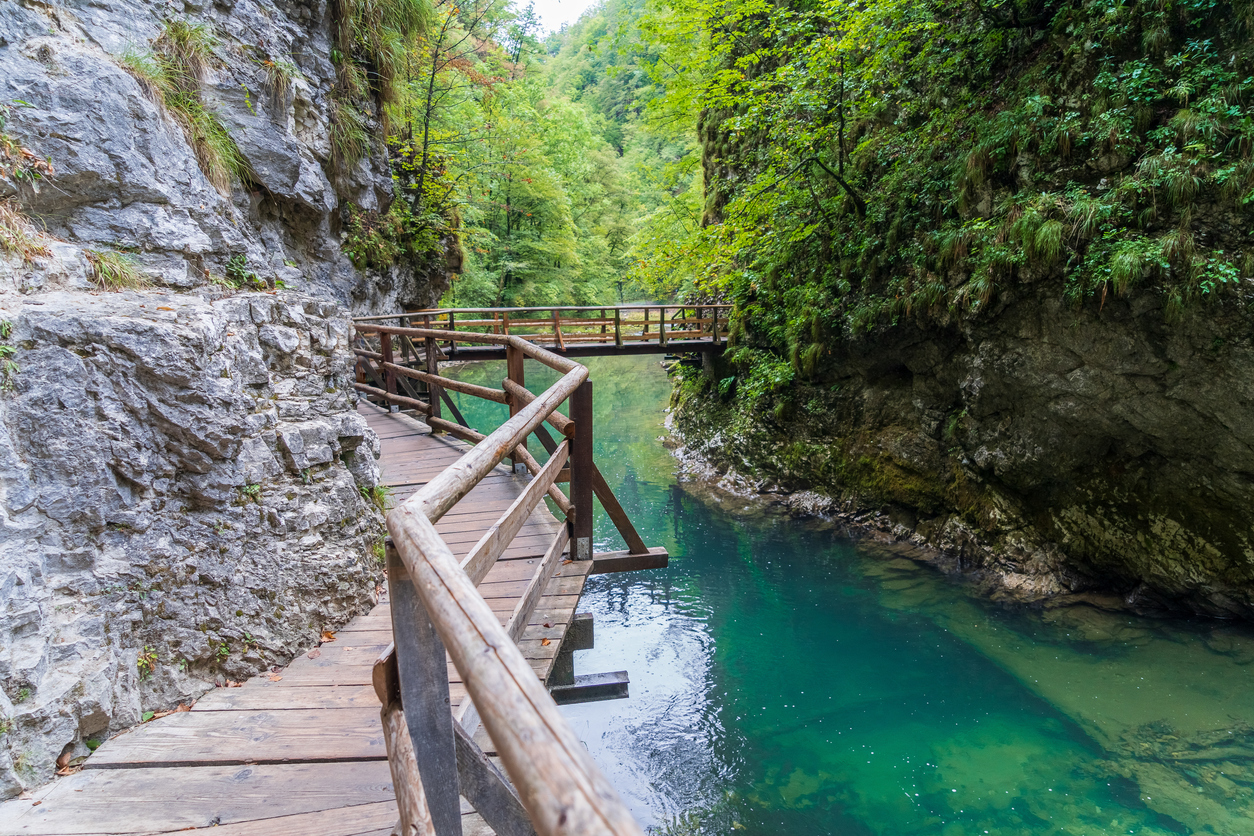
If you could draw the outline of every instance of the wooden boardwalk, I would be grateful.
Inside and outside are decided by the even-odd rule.
[[[385,599],[371,612],[356,619],[325,643],[299,656],[282,673],[255,677],[241,687],[216,689],[199,700],[192,710],[157,719],[107,741],[89,758],[81,772],[60,779],[29,797],[0,804],[0,835],[162,834],[211,827],[221,836],[320,834],[324,836],[387,836],[399,816],[380,721],[380,706],[371,684],[373,663],[392,639],[389,607]],[[432,436],[426,424],[362,403],[360,410],[382,441],[381,473],[398,504],[455,460],[468,446],[445,436]],[[548,583],[518,646],[541,680],[549,677],[593,562],[564,562]],[[541,504],[478,588],[503,624],[509,619],[560,523]],[[520,493],[526,481],[500,465],[436,526],[457,557],[463,557]],[[455,717],[470,708],[455,668],[448,668]],[[491,832],[463,800],[463,827],[467,835]],[[480,731],[477,742],[490,753],[490,744]]]

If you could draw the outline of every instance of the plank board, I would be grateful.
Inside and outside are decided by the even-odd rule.
[[[226,764],[347,761],[386,759],[386,753],[378,708],[360,708],[185,712],[167,716],[159,722],[148,723],[106,742],[86,761],[85,770],[156,764],[171,766],[191,766],[210,763]]]
[[[374,762],[230,766],[204,766],[192,769],[162,768],[85,770],[61,780],[37,808],[25,803],[25,811],[17,819],[0,821],[0,831],[9,834],[51,834],[146,833],[272,818],[368,804],[390,803],[393,823],[397,814],[389,767],[385,761]]]

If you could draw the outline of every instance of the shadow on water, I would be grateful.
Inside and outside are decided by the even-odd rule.
[[[668,570],[593,577],[583,603],[596,616],[596,648],[576,654],[577,672],[629,670],[631,699],[564,708],[586,745],[644,823],[678,832],[769,834],[844,834],[1185,833],[1254,834],[1254,643],[1248,630],[1230,625],[1153,621],[1081,606],[1045,611],[998,606],[970,595],[964,585],[919,564],[862,548],[827,523],[786,519],[743,499],[691,492],[677,477],[675,461],[659,440],[670,385],[655,358],[597,358],[589,361],[594,381],[598,464],[648,544],[666,546],[673,557]],[[476,427],[488,432],[506,416],[498,405],[459,396],[458,405]],[[482,362],[456,372],[463,379],[499,386],[504,364]],[[597,551],[623,547],[603,514],[596,521]],[[553,379],[528,365],[528,387],[538,392]]]

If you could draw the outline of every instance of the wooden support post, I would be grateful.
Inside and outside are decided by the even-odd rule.
[[[607,327],[606,318],[606,313],[605,309],[601,309],[600,311],[602,343],[606,342]]]
[[[647,306],[644,310],[644,322],[642,334],[647,342],[647,337],[649,330],[649,316],[650,310]]]
[[[623,346],[622,330],[621,313],[621,308],[614,308],[615,343],[616,347],[621,349]]]
[[[391,334],[384,333],[380,335],[382,362],[388,364],[393,363],[393,356]],[[388,393],[393,395],[397,393],[395,374],[384,367],[382,373],[384,387]],[[395,406],[389,405],[389,411],[397,411]]]
[[[456,334],[455,315],[451,310],[448,314],[448,325],[450,333],[454,335]],[[450,339],[450,343],[449,352],[450,356],[458,353],[458,345],[456,339]]]
[[[576,560],[590,560],[592,556],[594,478],[593,419],[593,393],[591,380],[585,380],[571,395],[569,404],[570,416],[575,426],[575,434],[572,444],[571,467],[571,498],[574,509],[573,529],[571,533],[571,557]]]
[[[403,359],[410,360],[416,360],[416,355],[411,355],[413,347],[412,342],[406,339],[401,339],[401,354]],[[406,328],[410,327],[410,319],[406,316],[400,316],[398,319],[400,327]]]
[[[509,313],[505,312],[503,315],[503,335],[509,335]]]
[[[439,350],[437,338],[429,337],[425,339],[426,361],[426,370],[429,375],[439,375]],[[427,381],[429,398],[432,409],[430,416],[438,419],[442,417],[441,406],[441,387],[433,382]],[[423,318],[424,327],[430,329],[432,324],[430,315]],[[433,435],[439,431],[432,428]]]
[[[537,836],[516,791],[502,772],[484,753],[460,724],[455,724],[454,731],[456,739],[459,777],[462,790],[471,805],[497,836]]]
[[[521,387],[525,387],[525,368],[524,363],[525,355],[512,345],[508,345],[506,350],[507,358],[507,375],[509,380]],[[511,397],[509,405],[510,417],[517,415],[526,405]],[[518,471],[522,461],[520,457],[511,455],[511,460],[514,471]],[[519,446],[526,449],[525,439]],[[508,313],[505,317],[508,321]]]
[[[402,704],[428,808],[438,836],[462,836],[459,779],[448,683],[447,657],[444,646],[419,598],[409,575],[394,546],[389,543],[386,548],[390,605]]]
[[[719,307],[712,308],[713,328],[713,340],[716,345],[720,344],[721,340],[719,325]]]
[[[666,308],[662,307],[660,312],[659,333],[659,346],[666,346],[666,330],[665,326],[666,312]]]

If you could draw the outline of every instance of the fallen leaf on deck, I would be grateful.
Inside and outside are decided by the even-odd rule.
[[[232,681],[228,680],[226,686],[226,687],[231,688],[237,688],[242,686],[244,682],[236,681]]]
[[[546,622],[542,625],[546,628],[552,628],[553,624],[550,622]]]
[[[165,311],[171,311],[176,310],[172,307],[164,306],[159,306],[155,309]]]
[[[551,644],[551,640],[546,638],[541,641],[542,646],[547,646]]]
[[[324,630],[321,634],[321,640],[325,642],[336,641],[336,635],[334,631]]]
[[[574,561],[570,559],[567,559],[562,561],[562,565],[565,565],[573,563]]]
[[[42,800],[38,801],[32,802],[32,806],[38,806],[42,804]]]
[[[317,658],[321,656],[321,652],[318,648],[310,651],[306,656],[311,659]]]
[[[272,673],[268,675],[268,680],[272,682],[276,682],[281,680],[282,676],[278,674]]]

